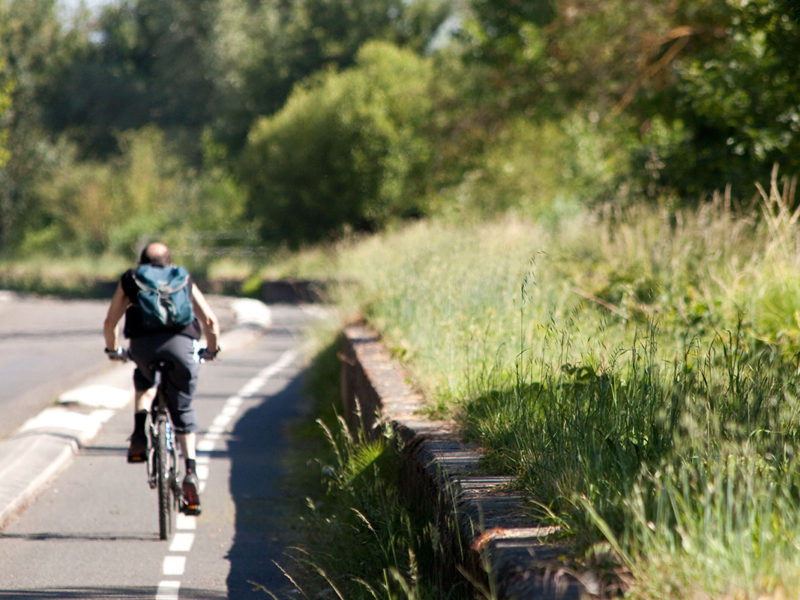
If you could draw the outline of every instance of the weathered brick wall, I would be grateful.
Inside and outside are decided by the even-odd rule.
[[[443,549],[437,565],[441,585],[449,587],[456,580],[465,581],[459,569],[465,570],[472,581],[492,589],[496,599],[575,599],[596,597],[590,592],[599,592],[599,586],[590,573],[577,573],[566,566],[564,556],[570,554],[567,546],[554,540],[556,528],[539,526],[525,509],[525,498],[513,490],[511,478],[482,473],[480,448],[460,442],[453,422],[427,420],[420,412],[425,398],[415,391],[403,369],[385,349],[376,333],[364,325],[352,325],[342,335],[342,400],[345,417],[352,428],[363,428],[371,435],[380,434],[380,425],[392,426],[402,444],[403,490],[411,507],[430,516],[443,533]]]

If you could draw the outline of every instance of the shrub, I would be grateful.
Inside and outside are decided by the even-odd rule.
[[[367,229],[383,225],[393,217],[403,217],[423,210],[419,205],[430,149],[422,134],[432,107],[427,92],[432,73],[429,63],[412,53],[385,43],[366,44],[359,53],[356,67],[340,73],[327,71],[297,87],[282,110],[271,117],[262,119],[252,128],[243,158],[242,175],[250,194],[250,209],[260,220],[266,239],[286,241],[291,247],[333,236],[346,228]]]

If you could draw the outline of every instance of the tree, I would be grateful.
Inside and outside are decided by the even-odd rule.
[[[259,43],[256,51],[240,64],[243,84],[239,113],[234,115],[221,133],[235,150],[243,143],[248,129],[256,117],[273,114],[283,106],[295,85],[318,71],[325,69],[344,69],[352,66],[362,45],[369,40],[382,40],[423,53],[439,28],[451,13],[453,0],[376,0],[367,3],[356,0],[297,0],[290,2],[259,3],[242,18],[249,24],[244,27]]]
[[[7,146],[8,142],[8,125],[9,113],[12,102],[12,94],[14,87],[14,81],[11,77],[7,69],[7,60],[0,48],[0,169],[4,168],[10,157],[10,153]],[[2,37],[2,31],[0,30],[0,40]],[[0,22],[0,28],[2,28],[2,24]]]
[[[48,87],[48,125],[56,131],[66,131],[79,143],[86,157],[103,157],[116,150],[117,132],[155,125],[181,141],[188,155],[199,160],[201,153],[201,132],[213,119],[216,109],[217,85],[222,67],[211,52],[219,10],[219,0],[176,0],[165,3],[158,0],[137,0],[108,6],[103,10],[88,42],[78,49],[63,65]]]
[[[243,155],[242,180],[249,190],[250,211],[260,220],[265,237],[273,243],[285,242],[292,246],[336,237],[346,229],[370,229],[384,225],[390,219],[419,213],[425,209],[420,204],[428,177],[431,149],[424,133],[430,122],[431,108],[429,89],[433,73],[430,62],[386,43],[370,42],[361,49],[352,68],[339,72],[327,71],[296,88],[283,109],[271,117],[261,119],[253,128]]]
[[[800,6],[790,0],[754,0],[746,3],[727,0],[719,27],[721,34],[714,44],[702,49],[675,66],[677,80],[672,93],[664,95],[656,105],[668,126],[681,132],[671,143],[655,149],[663,166],[659,174],[664,185],[677,189],[684,195],[696,196],[729,183],[743,195],[754,191],[754,182],[766,182],[774,164],[780,164],[783,174],[800,175],[800,80],[797,75],[797,57],[800,52]]]
[[[37,184],[60,159],[50,135],[41,125],[42,109],[40,92],[66,40],[60,29],[53,0],[0,0],[0,62],[4,63],[0,84],[0,94],[5,100],[2,123],[5,151],[4,159],[0,163],[0,250],[8,250],[17,244],[40,208],[36,190]]]
[[[742,191],[768,176],[773,163],[778,162],[791,174],[800,170],[800,126],[796,66],[800,35],[797,3],[790,0],[678,0],[666,3],[655,0],[534,0],[530,1],[472,0],[472,17],[464,28],[468,63],[488,70],[488,91],[481,90],[481,109],[503,122],[508,114],[539,120],[563,119],[572,112],[621,132],[623,127],[642,139],[629,155],[637,189],[657,196],[674,193],[694,199],[729,182]],[[631,152],[626,144],[619,151]]]

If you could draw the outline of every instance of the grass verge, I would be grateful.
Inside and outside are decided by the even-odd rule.
[[[340,403],[338,340],[332,340],[317,356],[309,370],[308,389],[316,404],[316,419],[306,421],[294,429],[298,442],[291,445],[296,455],[292,462],[302,467],[293,471],[294,487],[307,497],[302,511],[295,505],[297,535],[281,566],[291,586],[286,594],[264,590],[271,598],[335,598],[351,600],[413,600],[442,599],[459,600],[469,597],[466,584],[443,589],[437,585],[434,571],[437,533],[432,525],[410,512],[402,500],[398,485],[399,463],[394,440],[387,436],[374,441],[368,441],[350,433],[335,409]]]
[[[796,588],[798,570],[792,549],[800,545],[800,532],[793,522],[798,506],[796,457],[800,418],[797,348],[800,341],[800,238],[792,198],[773,185],[754,212],[734,211],[722,196],[696,210],[678,212],[655,208],[611,209],[580,215],[547,229],[518,219],[461,227],[428,222],[361,242],[341,252],[338,268],[346,276],[359,275],[362,283],[353,302],[380,329],[397,356],[404,360],[431,400],[430,410],[458,418],[466,436],[486,446],[493,466],[515,476],[522,487],[580,542],[588,555],[599,556],[599,546],[611,548],[632,598],[779,598]]]

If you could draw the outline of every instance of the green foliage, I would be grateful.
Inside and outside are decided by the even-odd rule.
[[[59,55],[57,49],[70,44],[70,37],[61,35],[53,0],[3,0],[0,4],[0,48],[3,71],[0,77],[0,95],[6,95],[8,105],[0,121],[7,157],[0,166],[0,251],[7,251],[16,247],[37,218],[38,202],[36,190],[39,181],[48,177],[61,158],[57,145],[42,124],[43,108],[40,95],[41,87],[51,74]]]
[[[551,229],[515,220],[461,226],[425,223],[358,244],[341,253],[340,273],[360,276],[360,307],[431,399],[430,410],[458,417],[466,433],[489,451],[489,464],[513,475],[549,516],[587,544],[589,561],[611,552],[636,579],[630,581],[636,598],[683,597],[698,589],[711,596],[755,597],[796,586],[796,568],[792,551],[800,531],[789,515],[797,511],[796,447],[800,430],[797,365],[797,258],[800,254],[793,185],[780,186],[775,172],[769,192],[764,188],[758,214],[737,214],[727,196],[696,210],[604,209],[563,219]]]
[[[249,116],[268,115],[281,109],[296,84],[317,72],[329,69],[344,69],[354,65],[362,45],[371,40],[382,40],[421,52],[426,48],[440,24],[448,15],[450,2],[446,0],[421,0],[413,2],[398,0],[376,0],[367,4],[354,0],[304,0],[290,3],[262,3],[252,10],[249,18],[263,25],[254,33],[261,46],[251,58],[252,62],[245,72],[246,102],[256,110]]]
[[[485,219],[503,213],[517,213],[554,222],[579,210],[588,203],[615,199],[619,185],[629,177],[624,153],[618,151],[624,135],[620,132],[617,136],[576,114],[559,121],[533,122],[523,119],[511,119],[489,145],[480,164],[467,172],[458,185],[441,191],[437,208],[440,213],[461,221],[466,214]]]
[[[467,589],[436,590],[432,575],[435,540],[429,527],[420,525],[401,500],[401,491],[398,486],[398,460],[394,440],[384,436],[372,442],[350,432],[342,419],[335,414],[334,404],[338,403],[340,366],[338,339],[333,339],[316,357],[310,369],[307,388],[317,403],[322,416],[318,419],[313,442],[323,441],[314,463],[318,468],[320,489],[314,489],[301,522],[301,543],[288,551],[282,567],[295,588],[287,597],[293,597],[298,592],[306,598],[335,594],[340,598],[374,600],[379,598],[394,599],[459,598]]]
[[[432,75],[430,64],[412,53],[384,43],[370,43],[361,50],[356,66],[346,71],[325,73],[297,88],[283,109],[272,117],[263,119],[255,125],[244,154],[243,180],[249,188],[251,209],[259,219],[266,239],[276,242],[284,241],[294,246],[339,235],[347,228],[362,229],[385,225],[390,219],[417,214],[424,209],[420,204],[425,187],[430,148],[423,132],[432,108],[427,91]]]
[[[157,236],[168,241],[179,256],[192,237],[204,232],[240,229],[245,197],[229,176],[209,159],[207,169],[199,176],[169,149],[160,130],[151,127],[137,132],[127,132],[118,138],[122,153],[114,162],[64,161],[64,166],[57,170],[51,179],[41,183],[37,189],[40,201],[36,222],[21,243],[20,252],[54,254],[113,251],[126,256],[134,256],[144,240]],[[64,145],[61,153],[66,157],[72,148]]]
[[[11,104],[11,93],[14,87],[14,81],[7,75],[6,66],[6,60],[4,56],[0,55],[0,154],[0,168],[4,168],[10,157],[10,153],[7,147],[9,130],[7,126],[8,114]]]
[[[327,483],[327,490],[323,498],[316,501],[309,500],[309,510],[303,521],[309,539],[307,543],[290,551],[287,572],[299,592],[308,597],[334,592],[339,598],[375,600],[380,598],[418,600],[429,598],[455,598],[461,590],[451,590],[442,594],[433,587],[431,537],[427,528],[419,528],[400,499],[396,470],[398,462],[388,440],[369,442],[352,438],[341,420],[331,429],[321,423],[333,452],[334,464],[323,465],[322,471]]]
[[[48,124],[57,131],[67,131],[79,144],[83,154],[93,157],[104,157],[116,150],[116,132],[156,125],[181,141],[184,156],[196,159],[200,156],[200,132],[213,120],[215,103],[224,72],[212,53],[219,1],[215,0],[174,1],[166,4],[153,0],[138,0],[134,2],[113,3],[103,9],[93,35],[84,34],[83,41],[48,82],[44,95]],[[66,96],[70,102],[59,101]]]
[[[800,114],[797,103],[800,84],[796,76],[796,57],[800,47],[800,14],[796,3],[782,0],[759,0],[754,2],[726,2],[725,19],[719,24],[724,33],[720,42],[682,61],[676,70],[677,83],[668,101],[674,102],[672,109],[665,105],[661,110],[677,126],[690,133],[684,143],[674,145],[659,156],[664,163],[662,174],[667,183],[689,197],[730,182],[742,193],[752,189],[753,182],[765,179],[775,163],[780,164],[783,171],[794,176],[800,169],[797,157],[800,150]]]
[[[641,599],[684,594],[687,589],[707,597],[788,597],[797,586],[798,565],[794,544],[800,531],[796,517],[797,470],[789,465],[777,465],[747,448],[730,454],[713,455],[705,460],[696,459],[649,474],[635,487],[627,504],[630,520],[620,548],[629,553],[627,561],[634,577],[626,597]]]
[[[753,182],[764,180],[775,162],[788,179],[798,171],[797,79],[793,69],[800,41],[797,10],[791,0],[597,1],[381,0],[366,7],[351,0],[307,0],[284,3],[245,3],[232,0],[176,1],[168,5],[151,0],[111,4],[95,17],[85,16],[66,26],[58,21],[54,0],[2,1],[3,96],[15,85],[2,125],[8,157],[0,172],[0,246],[17,250],[24,239],[33,240],[29,248],[46,246],[75,227],[53,227],[53,176],[86,159],[85,178],[102,160],[114,164],[127,150],[119,146],[120,133],[156,125],[186,168],[208,169],[207,148],[215,144],[225,148],[212,175],[188,195],[234,197],[244,185],[250,217],[270,242],[292,246],[433,213],[480,218],[503,211],[556,220],[585,204],[650,201],[689,204],[731,183],[735,199],[751,195]],[[164,220],[150,216],[130,231],[159,227]],[[376,50],[376,40],[404,50]],[[94,240],[96,232],[76,236]]]
[[[463,28],[468,58],[487,68],[492,90],[484,94],[484,111],[518,114],[537,119],[560,120],[576,112],[601,125],[611,137],[621,135],[622,157],[630,161],[629,184],[653,198],[675,194],[692,204],[702,195],[731,183],[739,196],[751,194],[753,182],[766,178],[775,162],[780,164],[785,174],[795,175],[798,138],[796,58],[800,37],[800,18],[795,3],[786,0],[674,2],[607,0],[600,2],[559,2],[496,3],[491,0],[472,1],[472,17]],[[641,134],[640,144],[632,146],[629,140]]]

